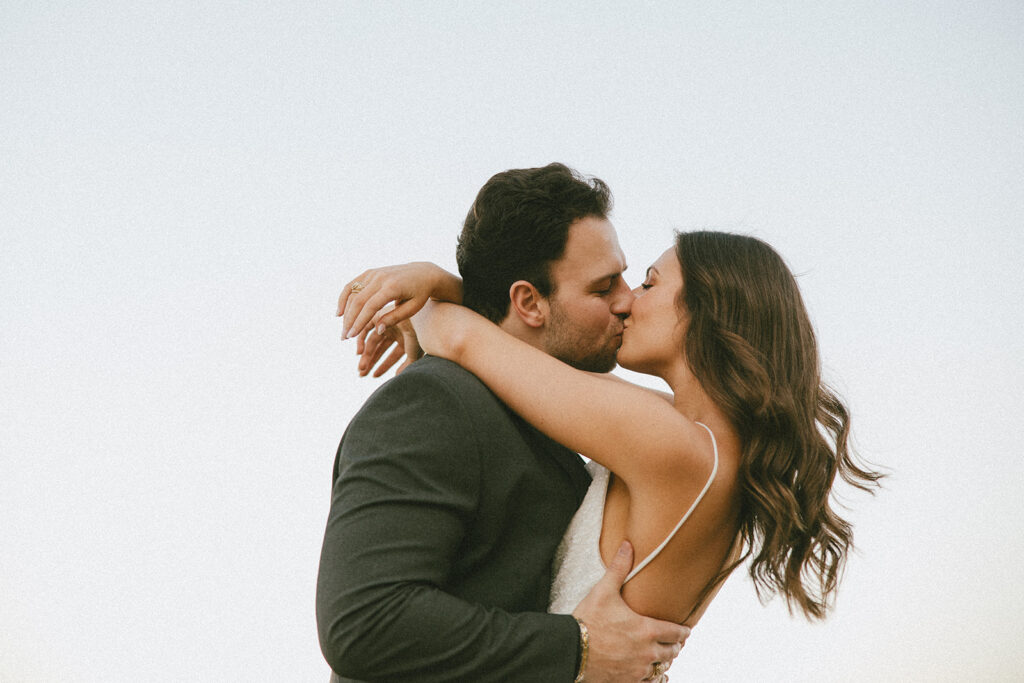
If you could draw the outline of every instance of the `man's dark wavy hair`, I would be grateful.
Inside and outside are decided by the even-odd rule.
[[[541,295],[547,297],[554,293],[549,266],[563,256],[570,227],[577,220],[588,217],[606,218],[613,204],[609,187],[601,179],[585,177],[559,162],[539,168],[512,169],[494,175],[480,190],[466,218],[457,246],[457,263],[463,282],[463,304],[497,323],[504,319],[510,309],[509,289],[514,282],[524,280],[533,284]]]

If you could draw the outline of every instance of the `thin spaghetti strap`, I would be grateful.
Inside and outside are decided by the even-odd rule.
[[[687,520],[708,491],[716,476],[719,462],[719,455],[717,442],[713,433],[707,425],[699,422],[694,422],[706,430],[710,436],[713,448],[714,459],[712,471],[703,488],[687,511],[674,528],[658,547],[653,550],[648,556],[632,569],[623,583],[628,582],[659,555]]]

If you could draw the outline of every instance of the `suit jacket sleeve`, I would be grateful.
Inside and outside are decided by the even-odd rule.
[[[317,619],[321,648],[331,668],[341,676],[367,680],[448,681],[571,681],[575,675],[579,644],[578,628],[571,616],[540,613],[510,613],[466,602],[442,590],[475,511],[482,464],[472,421],[457,395],[438,378],[420,375],[397,379],[381,388],[350,424],[340,448],[317,585]]]

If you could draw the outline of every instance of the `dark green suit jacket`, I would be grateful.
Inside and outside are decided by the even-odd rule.
[[[466,681],[572,681],[579,657],[579,630],[571,616],[546,614],[551,581],[551,560],[564,531],[587,489],[589,478],[578,455],[548,439],[512,413],[473,375],[446,360],[426,356],[375,392],[351,422],[342,440],[335,463],[332,499],[319,568],[316,605],[321,648],[337,680]]]

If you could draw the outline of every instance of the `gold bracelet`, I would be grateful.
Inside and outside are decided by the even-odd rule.
[[[584,622],[577,617],[574,617],[579,626],[580,632],[580,639],[581,653],[579,669],[576,677],[573,683],[583,683],[585,672],[588,656],[589,640],[589,634],[588,629]]]

